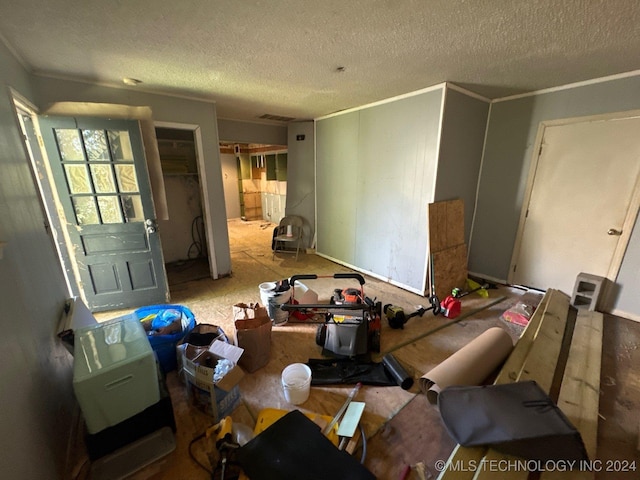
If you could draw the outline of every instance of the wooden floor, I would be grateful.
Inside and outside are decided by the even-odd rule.
[[[232,335],[232,305],[239,302],[256,302],[260,300],[258,285],[263,282],[279,280],[297,274],[331,275],[348,269],[313,254],[301,254],[297,262],[292,255],[280,254],[273,261],[270,247],[273,225],[265,222],[229,221],[233,274],[229,277],[214,281],[208,279],[176,283],[171,288],[171,302],[188,306],[194,313],[198,322],[218,325]],[[396,479],[405,465],[427,460],[425,456],[445,459],[453,445],[439,421],[437,410],[426,402],[419,393],[417,384],[406,392],[399,387],[363,387],[356,399],[367,403],[362,422],[371,447],[365,465],[381,479]],[[383,317],[382,352],[392,352],[409,373],[416,379],[487,329],[496,326],[504,328],[516,340],[523,329],[499,318],[524,292],[515,288],[502,287],[490,291],[489,299],[473,294],[464,298],[462,314],[457,322],[430,313],[411,319],[402,330],[391,329]],[[607,316],[605,330],[605,352],[603,356],[603,370],[599,456],[640,461],[636,450],[640,403],[640,378],[635,368],[639,363],[640,324]],[[266,367],[252,374],[247,374],[240,383],[243,404],[232,414],[234,421],[253,427],[259,412],[265,408],[291,410],[295,407],[285,401],[280,384],[280,372],[288,364],[321,357],[321,348],[315,344],[316,325],[289,323],[272,329],[272,359]],[[174,371],[167,378],[177,424],[177,450],[134,475],[134,479],[207,479],[211,476],[189,458],[188,449],[189,442],[213,422],[209,417],[190,407],[184,387]],[[309,400],[296,408],[305,411],[333,416],[345,400],[352,386],[339,387],[312,387]],[[365,293],[385,304],[392,303],[412,311],[427,299],[366,276]],[[306,282],[326,300],[335,288],[345,288],[352,285],[332,278]],[[88,465],[83,457],[81,440],[77,448],[77,466],[74,473],[77,478],[87,478]],[[200,441],[195,452],[202,463],[207,464],[214,449]],[[97,315],[100,321],[124,312],[110,312]]]

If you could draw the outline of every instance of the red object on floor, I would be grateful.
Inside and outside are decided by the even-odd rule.
[[[406,465],[402,471],[400,475],[399,480],[406,480],[411,472],[411,467],[410,465]]]
[[[454,319],[460,315],[461,311],[461,302],[457,299],[450,295],[441,302],[442,312],[445,317],[452,319]]]
[[[290,316],[291,315],[297,319],[302,321],[311,319],[313,318],[313,314],[304,313],[300,311],[296,310],[292,312],[291,312]],[[299,303],[296,299],[291,299],[291,303],[295,305],[299,304]]]

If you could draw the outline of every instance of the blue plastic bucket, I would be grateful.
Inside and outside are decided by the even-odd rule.
[[[181,305],[165,304],[141,307],[133,312],[140,321],[153,315],[152,327],[157,327],[162,326],[165,318],[168,320],[177,318],[178,311],[181,319],[182,331],[173,334],[165,335],[154,334],[154,330],[148,331],[148,338],[151,345],[158,358],[162,370],[166,373],[176,369],[177,365],[176,348],[177,343],[188,333],[195,327],[196,323],[195,317],[189,308]]]

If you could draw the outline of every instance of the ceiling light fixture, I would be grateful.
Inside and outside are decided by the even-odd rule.
[[[136,86],[144,82],[141,80],[129,77],[125,77],[124,79],[123,77],[123,83],[130,86]]]

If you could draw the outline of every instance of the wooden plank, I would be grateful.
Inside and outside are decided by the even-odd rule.
[[[552,386],[562,347],[569,308],[569,296],[557,290],[553,290],[546,307],[540,327],[516,381],[534,380],[548,394]],[[503,461],[514,462],[518,458],[489,449],[486,456],[484,465],[500,465]],[[507,471],[500,471],[500,478],[507,480],[526,480],[530,473],[525,469],[512,468]],[[496,472],[486,468],[479,471],[474,480],[483,480],[495,478]]]
[[[430,252],[433,253],[465,243],[464,224],[464,204],[462,199],[455,199],[455,200],[436,202],[428,204],[428,215],[429,243]]]
[[[436,293],[439,299],[442,300],[451,294],[453,288],[460,288],[465,290],[467,275],[467,251],[465,243],[460,245],[436,252],[433,255],[434,272],[435,276],[434,280],[436,289]]]
[[[590,459],[595,461],[597,448],[597,435],[603,328],[603,315],[598,312],[579,310],[574,335],[560,392],[560,396],[557,404],[563,412],[580,433]],[[575,470],[570,472],[548,472],[541,475],[541,480],[553,480],[574,479],[586,480],[595,478],[595,472]]]
[[[487,450],[485,447],[463,447],[458,444],[454,449],[449,458],[440,472],[437,480],[472,480],[474,479],[480,464]]]
[[[543,391],[548,393],[551,387],[562,345],[565,329],[570,300],[569,296],[555,289],[546,309],[543,320],[529,354],[525,360],[518,381],[535,380]]]
[[[520,373],[544,318],[549,300],[553,294],[554,290],[549,290],[545,294],[521,336],[497,377],[494,383],[499,384],[508,383],[516,381]],[[439,480],[459,480],[473,479],[477,472],[470,468],[463,468],[473,465],[479,465],[486,453],[487,448],[468,448],[457,445],[449,458],[445,467],[439,476]]]
[[[516,381],[519,375],[525,360],[537,335],[546,311],[549,300],[553,293],[553,290],[548,290],[540,302],[512,352],[505,362],[494,383],[499,384],[507,383]]]
[[[570,298],[565,294],[556,290],[548,290],[544,297],[495,381],[496,385],[524,380],[534,380],[548,393],[552,383],[563,339]],[[479,465],[490,465],[501,460],[509,460],[514,458],[489,449],[477,448],[468,448],[457,446],[447,462],[448,467],[439,475],[438,480],[465,479],[477,480],[495,477],[495,473],[489,469],[479,469]],[[528,472],[509,471],[511,472],[500,472],[501,478],[527,479]]]

